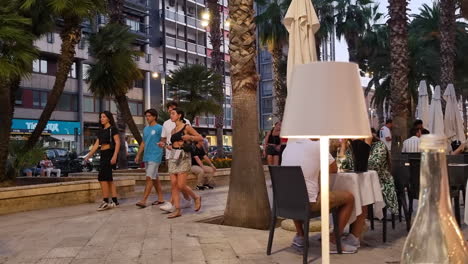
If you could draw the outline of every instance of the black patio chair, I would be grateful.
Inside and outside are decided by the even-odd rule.
[[[304,222],[304,227],[305,243],[303,251],[303,263],[306,264],[307,262],[309,242],[309,223],[310,219],[320,216],[320,211],[316,212],[311,212],[308,194],[302,170],[300,166],[269,166],[272,184],[273,194],[273,204],[272,208],[270,229],[267,250],[267,255],[271,255],[271,251],[274,235],[276,225],[277,217],[281,217],[289,219],[300,220]],[[341,245],[341,240],[339,236],[338,219],[337,208],[332,208],[334,231],[337,245],[338,253],[342,254]]]
[[[457,222],[461,227],[461,218],[460,197],[460,192],[466,189],[465,171],[467,167],[455,166],[451,166],[451,164],[464,164],[464,155],[448,155],[447,158],[448,170],[448,174],[450,190],[450,195],[453,202],[453,208]]]

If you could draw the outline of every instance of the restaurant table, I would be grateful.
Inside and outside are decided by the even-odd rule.
[[[330,187],[331,191],[335,191],[339,190],[343,191],[347,191],[353,194],[355,202],[354,209],[348,222],[349,225],[356,220],[356,217],[362,214],[362,207],[367,205],[374,204],[374,216],[380,219],[384,218],[382,209],[385,207],[385,203],[383,199],[382,191],[377,172],[370,170],[371,171],[357,173],[355,172],[342,172],[330,175]]]

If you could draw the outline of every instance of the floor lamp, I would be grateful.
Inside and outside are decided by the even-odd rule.
[[[329,166],[328,162],[329,146],[329,139],[336,138],[361,138],[371,136],[370,127],[363,89],[361,85],[357,64],[340,62],[317,62],[308,64],[298,65],[293,69],[291,85],[288,89],[288,96],[286,102],[281,131],[281,137],[292,138],[320,138],[321,200],[321,225],[322,247],[322,263],[329,264]]]

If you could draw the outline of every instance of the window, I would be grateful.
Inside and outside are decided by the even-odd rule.
[[[139,88],[144,88],[144,79],[140,79],[142,80],[136,80],[134,84],[134,87]]]
[[[94,98],[94,112],[100,112],[101,110],[100,111],[101,107],[101,103],[100,99],[96,98]]]
[[[49,32],[46,34],[47,42],[50,43],[54,43],[54,34],[53,32]]]
[[[33,60],[33,72],[38,73],[42,73],[46,74],[48,72],[47,69],[47,60],[43,59]]]
[[[32,91],[33,95],[33,108],[41,108],[45,107],[45,106],[47,102],[47,97],[48,93],[43,91]]]
[[[260,73],[263,80],[268,79],[272,79],[272,65],[270,64],[265,64],[261,65]]]
[[[127,18],[126,21],[126,25],[130,27],[130,30],[139,32],[140,30],[140,22],[138,21],[132,20]]]
[[[270,81],[266,82],[262,82],[261,84],[261,88],[262,96],[272,96],[273,94],[273,83]]]
[[[20,88],[18,88],[17,92],[16,90],[15,101],[15,106],[22,106],[23,104],[23,90]]]
[[[91,67],[89,64],[83,64],[82,68],[83,74],[83,78],[86,80],[88,80],[89,76],[89,71]]]
[[[110,112],[113,113],[117,113],[117,109],[116,104],[112,99],[110,102]]]
[[[129,107],[132,115],[141,116],[143,115],[143,104],[139,102],[129,102]]]
[[[68,77],[73,78],[77,79],[76,78],[77,75],[75,74],[77,73],[76,68],[76,64],[74,61],[73,64],[71,66],[70,73],[69,71]]]
[[[94,98],[92,97],[83,97],[84,112],[94,112]]]
[[[68,94],[62,94],[60,98],[56,108],[60,111],[77,111],[78,109],[78,102],[77,97],[76,95]]]
[[[262,102],[263,100],[262,109],[262,114],[272,113],[273,111],[273,102],[271,98],[267,98],[269,99],[263,99]]]
[[[262,117],[262,121],[263,129],[266,130],[270,130],[272,127],[273,126],[272,119],[271,115],[263,115]]]

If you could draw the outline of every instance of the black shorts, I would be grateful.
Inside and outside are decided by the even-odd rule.
[[[111,160],[114,152],[114,150],[109,149],[101,151],[100,158],[100,168],[98,176],[98,181],[113,181],[113,177],[112,172],[114,165],[111,164]]]
[[[266,149],[266,154],[268,155],[275,156],[279,156],[280,154],[280,152],[276,150],[276,146],[274,145],[268,145]]]

